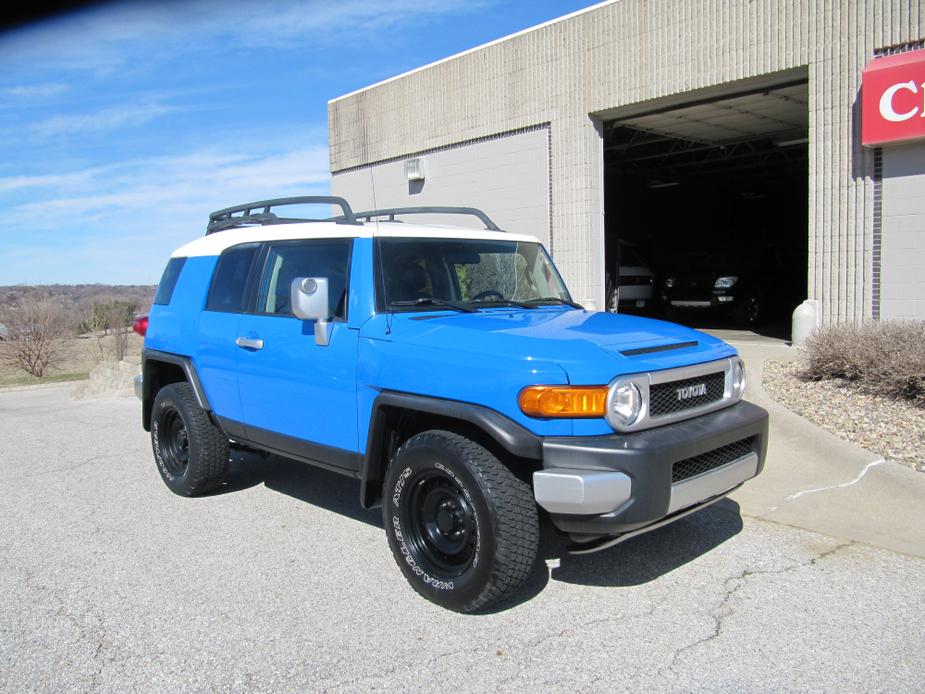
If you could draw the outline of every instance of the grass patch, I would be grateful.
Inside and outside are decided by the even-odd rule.
[[[41,378],[37,378],[25,373],[5,374],[0,375],[0,388],[30,385],[35,385],[86,380],[89,378],[89,372],[76,372],[72,373],[59,373],[45,376]]]
[[[805,343],[806,364],[799,374],[802,379],[815,381],[837,379],[852,382],[865,392],[908,401],[925,408],[925,322],[885,321],[858,325],[850,324],[837,324],[820,329]]]

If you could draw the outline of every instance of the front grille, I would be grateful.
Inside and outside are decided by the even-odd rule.
[[[672,484],[680,482],[705,473],[741,458],[753,452],[754,437],[750,437],[678,462],[674,463],[672,470]]]
[[[650,398],[649,413],[653,417],[677,413],[719,401],[723,398],[725,390],[725,374],[722,370],[708,375],[691,378],[659,384],[655,384],[650,387]],[[684,398],[678,392],[691,387],[696,388],[701,385],[705,385],[705,392],[701,395]]]

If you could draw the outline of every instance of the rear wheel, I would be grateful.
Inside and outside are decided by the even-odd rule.
[[[184,496],[193,496],[211,491],[224,481],[229,459],[229,441],[198,405],[191,387],[186,383],[175,383],[166,386],[157,393],[152,408],[151,438],[154,455],[158,470],[164,482],[174,493]]]
[[[464,437],[446,431],[428,431],[410,438],[397,451],[386,474],[383,515],[391,550],[405,577],[418,593],[439,605],[461,612],[470,612],[484,609],[513,595],[524,583],[535,563],[538,546],[538,524],[536,507],[529,485],[518,479],[485,448]]]

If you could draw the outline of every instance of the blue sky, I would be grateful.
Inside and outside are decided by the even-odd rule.
[[[376,0],[232,2],[196,0],[181,2],[133,2],[99,6],[0,34],[0,284],[90,283],[155,284],[172,249],[202,233],[210,210],[268,197],[329,192],[326,105],[329,99],[592,4],[581,0]]]

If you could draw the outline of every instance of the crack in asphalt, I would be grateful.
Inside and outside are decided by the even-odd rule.
[[[755,577],[787,574],[800,569],[814,566],[822,560],[856,543],[851,541],[842,543],[812,557],[807,561],[797,563],[777,570],[755,570],[745,569],[737,575],[726,578],[723,584],[723,595],[718,604],[709,611],[709,617],[714,621],[712,633],[691,643],[685,645],[675,650],[669,664],[658,672],[658,676],[663,676],[668,672],[676,674],[675,667],[682,655],[704,644],[715,640],[722,635],[726,621],[735,614],[735,609],[729,605],[737,592],[748,584],[750,579]]]
[[[372,679],[374,683],[379,683],[401,669],[422,668],[428,672],[438,661],[457,655],[467,653],[475,653],[483,649],[485,645],[480,645],[476,647],[462,648],[434,655],[424,664],[418,661],[401,662],[394,664],[385,671],[371,675],[363,675],[347,681],[336,681],[330,685],[322,685],[323,691],[347,690],[351,692],[361,690],[358,686]],[[340,671],[341,667],[340,662],[334,669],[335,673]]]
[[[15,573],[19,572],[21,581],[27,590],[31,590],[40,598],[44,596],[57,604],[51,604],[37,599],[34,604],[49,616],[63,619],[72,625],[77,631],[76,640],[87,644],[92,652],[92,659],[100,662],[94,672],[90,674],[90,684],[87,691],[94,691],[98,689],[98,681],[106,663],[100,658],[110,645],[107,636],[107,630],[102,616],[93,612],[92,604],[76,614],[68,607],[68,602],[61,594],[62,590],[51,587],[40,582],[36,572],[24,566],[15,566],[8,564],[6,568]],[[88,618],[96,623],[90,626],[85,623]]]
[[[127,453],[113,453],[96,456],[94,456],[66,466],[32,473],[16,477],[8,478],[13,481],[21,481],[35,478],[57,473],[66,473],[94,463],[116,458],[121,459],[131,454]]]
[[[365,675],[345,681],[337,681],[322,687],[325,691],[347,690],[355,691],[369,681],[380,683],[400,670],[419,669],[426,672],[432,670],[434,666],[442,660],[460,655],[473,654],[486,650],[495,649],[496,655],[500,647],[481,644],[477,646],[458,648],[435,655],[423,662],[417,661],[400,662],[374,675]],[[650,616],[667,603],[667,598],[657,602],[645,610],[624,615],[617,618],[610,616],[597,618],[569,626],[553,634],[547,634],[531,640],[522,641],[512,648],[505,649],[508,653],[517,650],[528,653],[546,643],[555,641],[576,632],[609,622],[616,624],[634,619]],[[518,666],[518,671],[495,684],[495,691],[501,691],[518,680],[531,666],[525,663]],[[334,672],[341,670],[339,664]]]
[[[614,624],[618,624],[627,621],[651,616],[668,602],[667,597],[653,604],[647,609],[637,612],[631,613],[615,618],[611,616],[598,618],[567,627],[554,634],[548,634],[532,641],[521,644],[521,648],[527,652],[538,647],[544,643],[558,640],[573,632],[590,628],[601,624],[610,622]],[[515,674],[506,678],[495,685],[495,691],[506,691],[505,687],[517,681],[530,666],[524,662]],[[546,686],[552,686],[547,681]],[[596,680],[591,683],[593,685]]]

